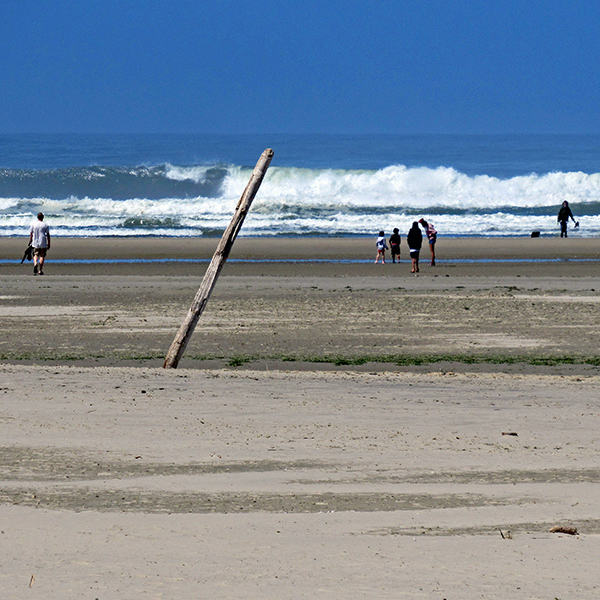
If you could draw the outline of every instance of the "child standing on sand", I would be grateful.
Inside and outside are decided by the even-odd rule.
[[[396,261],[396,257],[398,258],[398,262],[400,262],[400,246],[401,238],[399,234],[399,229],[394,227],[393,232],[394,233],[390,236],[389,241],[391,250],[392,262],[395,263]]]
[[[383,264],[385,264],[385,250],[388,249],[387,243],[385,237],[384,231],[380,231],[377,240],[376,239],[377,255],[375,261],[376,265],[380,256]]]

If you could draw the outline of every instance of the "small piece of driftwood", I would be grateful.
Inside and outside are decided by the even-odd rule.
[[[239,201],[232,219],[228,227],[225,231],[204,276],[203,280],[186,317],[169,349],[164,364],[164,368],[177,368],[189,340],[204,309],[221,271],[228,257],[234,242],[269,166],[274,153],[272,149],[268,148],[263,152],[254,169],[250,179]]]
[[[513,436],[518,437],[518,433],[514,432],[502,432],[502,435],[505,436]]]
[[[557,525],[559,526],[554,526],[548,531],[551,533],[562,533],[570,535],[577,535],[578,533],[577,528],[575,527],[569,526],[565,526]]]

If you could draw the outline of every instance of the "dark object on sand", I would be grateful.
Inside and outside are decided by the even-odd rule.
[[[28,245],[24,253],[23,257],[21,261],[21,265],[27,259],[28,261],[32,261],[33,253],[33,247],[30,245]]]
[[[531,237],[533,238],[537,238],[540,237],[540,231],[534,231],[531,233]]]
[[[550,528],[549,532],[552,533],[562,533],[570,535],[577,535],[578,533],[577,529],[576,527],[568,526],[555,526],[551,528]]]
[[[518,433],[514,432],[502,432],[502,435],[505,436],[513,436],[518,437]]]

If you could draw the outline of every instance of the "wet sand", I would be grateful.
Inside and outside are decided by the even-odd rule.
[[[65,238],[55,237],[48,258],[47,274],[58,275],[138,275],[201,276],[218,243],[216,238]],[[600,240],[593,238],[446,238],[440,237],[437,244],[438,275],[478,276],[533,275],[584,276],[597,274],[598,265],[585,262],[571,262],[566,269],[561,261],[600,261]],[[301,276],[312,274],[325,277],[346,276],[373,276],[371,265],[376,256],[374,238],[250,238],[238,237],[223,275],[284,275]],[[15,260],[13,264],[0,264],[0,275],[30,274],[31,270],[20,263],[27,240],[3,237],[0,241],[0,259],[4,261]],[[378,271],[377,276],[410,277],[410,264],[406,242],[403,235],[401,264],[409,267],[398,272]],[[191,262],[111,264],[93,262],[128,259],[153,260],[172,259]],[[425,240],[421,254],[421,276],[432,275],[425,268],[429,260],[429,250]],[[288,261],[313,261],[324,260],[324,264],[298,262],[291,268]],[[75,264],[56,264],[51,268],[52,261],[76,260]],[[345,260],[361,262],[348,264],[336,262]],[[265,264],[251,261],[280,261]]]
[[[409,263],[374,265],[374,240],[238,240],[178,370],[161,370],[162,359],[198,287],[218,240],[70,240],[55,238],[44,277],[33,277],[30,265],[0,263],[0,400],[0,500],[1,530],[0,587],[9,598],[299,598],[592,598],[598,594],[595,561],[600,544],[600,514],[598,510],[598,337],[600,301],[600,242],[590,239],[439,240],[439,265],[411,276]],[[0,240],[0,259],[21,257],[22,240]],[[98,259],[186,259],[206,262],[96,263]],[[555,524],[578,528],[577,536],[548,532]],[[319,258],[365,262],[309,262]],[[288,262],[249,262],[276,257]],[[59,263],[73,257],[89,262]]]
[[[347,364],[364,370],[414,368],[418,362],[432,357],[438,362],[458,362],[453,368],[500,370],[543,372],[571,374],[597,372],[600,295],[600,241],[593,239],[451,239],[438,242],[438,267],[429,267],[425,261],[418,276],[410,275],[410,263],[374,265],[374,240],[323,239],[273,240],[240,238],[237,243],[187,349],[182,368],[219,368],[232,364],[250,368],[323,369]],[[49,254],[45,277],[33,277],[30,264],[1,264],[0,322],[4,334],[0,342],[0,355],[5,360],[31,363],[37,360],[82,364],[159,366],[196,293],[218,240],[123,239],[66,240],[57,238]],[[169,258],[191,262],[98,263],[86,261],[127,259],[160,260]],[[0,258],[16,254],[19,240],[0,240]],[[23,335],[24,324],[36,330],[36,337]],[[84,262],[60,263],[69,256]],[[333,262],[341,258],[359,262]]]

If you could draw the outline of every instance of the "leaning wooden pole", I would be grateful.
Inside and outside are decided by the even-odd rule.
[[[188,342],[207,303],[222,268],[228,257],[234,242],[260,186],[274,154],[272,149],[266,149],[257,162],[250,179],[238,203],[232,220],[223,235],[204,276],[203,280],[186,317],[168,351],[163,368],[177,368]]]

